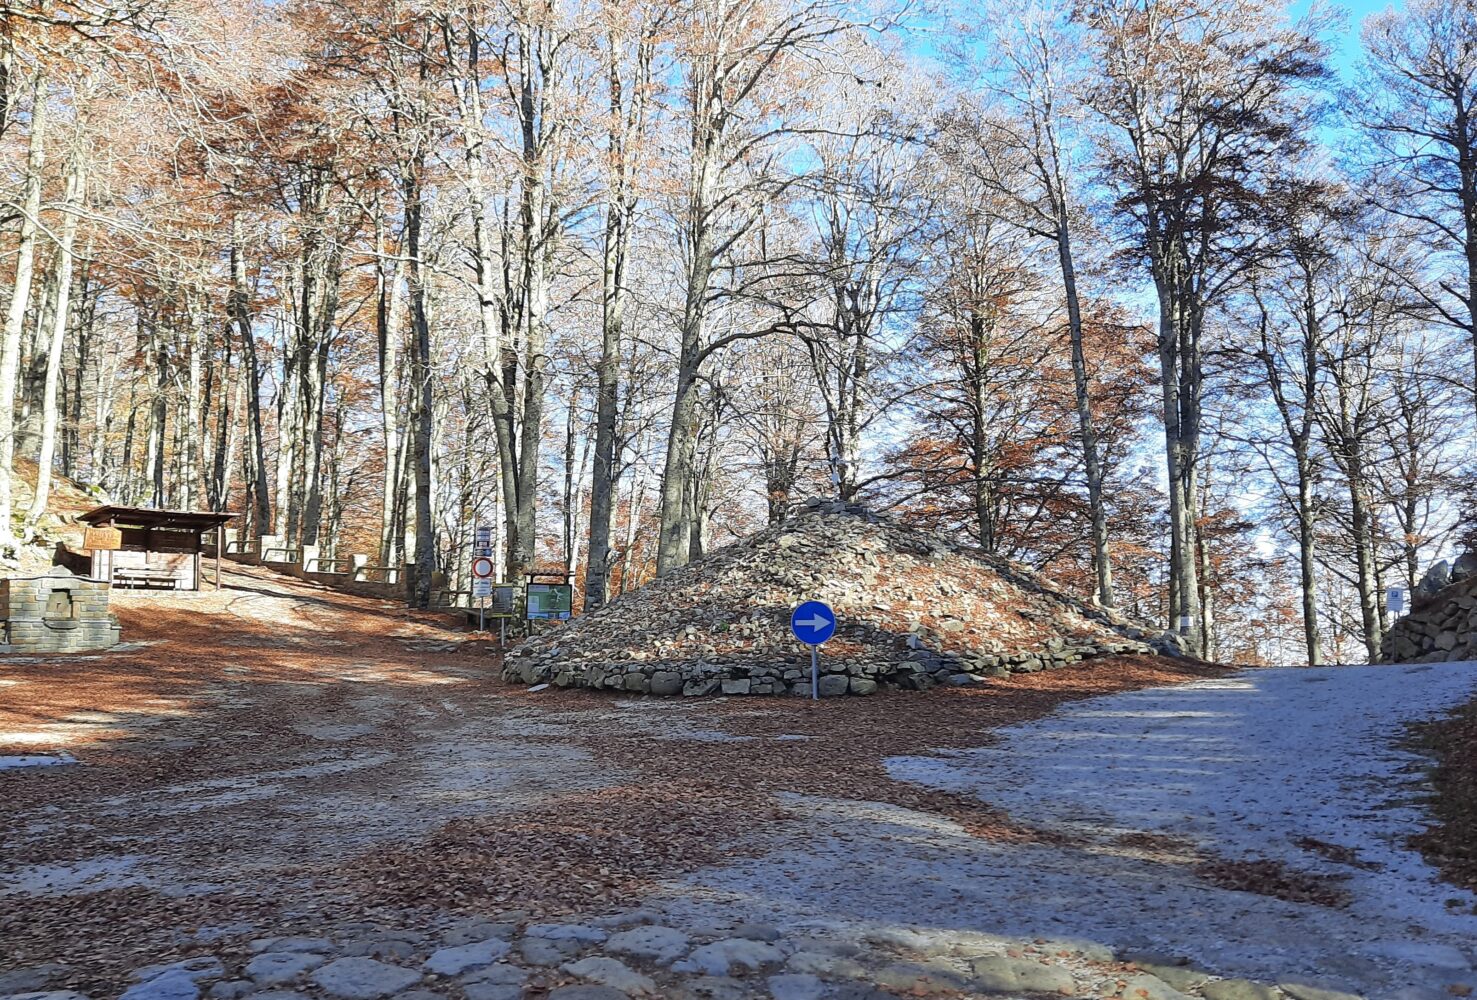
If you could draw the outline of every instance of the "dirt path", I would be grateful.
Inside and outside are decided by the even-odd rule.
[[[1060,995],[1107,997],[1171,988],[1093,941],[1037,940],[994,920],[988,907],[952,909],[947,923],[892,909],[883,890],[905,872],[921,884],[955,877],[943,862],[959,852],[1027,858],[1064,848],[1066,837],[969,794],[929,788],[888,775],[889,757],[982,747],[997,728],[1041,718],[1068,701],[1220,674],[1160,660],[1106,660],[979,689],[845,699],[620,699],[578,692],[528,692],[496,682],[497,657],[450,621],[244,569],[228,574],[226,591],[191,597],[121,597],[118,608],[131,646],[101,656],[0,662],[0,755],[71,752],[77,764],[0,771],[0,995],[67,986],[97,1000],[123,994],[143,966],[192,957],[209,971],[148,976],[127,1000],[232,999],[276,986],[327,1000],[378,1000],[420,984],[451,1000],[512,1000],[558,994],[568,984],[608,982],[591,1000],[642,994],[732,1000],[753,997],[1015,996],[1036,981]],[[679,957],[603,944],[622,925],[662,922],[683,939]],[[851,894],[845,908],[821,892],[803,905],[771,883],[806,884],[797,859],[820,859],[830,884]],[[325,971],[354,956],[379,959],[381,986],[365,992]],[[476,947],[485,957],[453,973],[426,966],[439,947]],[[952,887],[963,898],[983,898],[996,877],[988,871]],[[291,974],[262,970],[253,950],[299,957],[271,959]],[[577,922],[578,933],[538,925],[549,919]],[[611,961],[638,979],[612,982]]]

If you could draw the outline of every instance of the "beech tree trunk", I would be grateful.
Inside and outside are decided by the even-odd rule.
[[[15,451],[15,397],[22,332],[28,310],[35,263],[36,242],[41,204],[44,165],[48,90],[44,76],[38,73],[33,84],[33,114],[28,145],[15,272],[11,297],[0,342],[0,554],[9,555],[15,546],[11,476]]]
[[[69,164],[63,200],[63,216],[55,263],[55,300],[42,399],[42,418],[38,454],[38,475],[32,504],[27,517],[28,524],[35,525],[46,511],[50,490],[58,424],[57,393],[68,326],[73,265],[73,252],[84,186],[81,152],[74,154]]]
[[[273,522],[271,495],[266,463],[261,406],[261,370],[257,354],[250,307],[250,294],[247,284],[240,218],[232,216],[231,285],[227,308],[228,316],[234,324],[242,347],[247,413],[247,434],[253,475],[247,485],[255,497],[255,513],[250,523],[255,536],[264,533],[263,529]]]

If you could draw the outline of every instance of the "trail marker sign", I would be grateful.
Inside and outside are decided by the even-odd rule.
[[[819,647],[833,636],[837,623],[835,614],[829,606],[820,601],[807,601],[793,610],[791,620],[791,631],[799,641],[809,646],[811,655],[812,700],[818,699]]]

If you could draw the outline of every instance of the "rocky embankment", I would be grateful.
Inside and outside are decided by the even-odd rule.
[[[1429,569],[1415,593],[1410,614],[1396,622],[1385,636],[1381,648],[1381,661],[1386,662],[1440,662],[1477,660],[1477,554],[1469,553],[1456,560],[1454,565],[1442,561]]]
[[[825,600],[838,614],[837,634],[822,648],[820,690],[823,695],[869,694],[881,688],[924,689],[939,683],[965,685],[1011,674],[1057,668],[1097,656],[1177,651],[1173,637],[1154,637],[1145,627],[1070,596],[1024,568],[946,539],[918,532],[852,504],[812,501],[797,517],[723,548],[556,631],[533,637],[508,652],[502,676],[510,682],[610,689],[664,695],[810,693],[809,651],[789,634],[790,611],[805,600]]]

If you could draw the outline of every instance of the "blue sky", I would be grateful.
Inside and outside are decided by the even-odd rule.
[[[1341,39],[1330,39],[1334,44],[1332,59],[1333,66],[1342,75],[1346,75],[1353,67],[1359,54],[1359,28],[1364,18],[1371,14],[1392,7],[1399,9],[1404,4],[1387,0],[1346,0],[1335,5],[1348,13],[1348,23]],[[1289,8],[1290,16],[1298,17],[1306,13],[1312,4],[1308,0],[1299,0]]]

